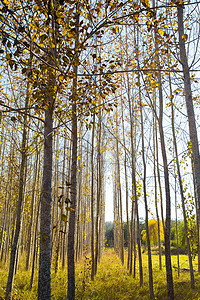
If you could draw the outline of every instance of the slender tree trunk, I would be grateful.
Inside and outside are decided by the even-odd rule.
[[[31,274],[30,285],[30,289],[32,289],[34,279],[35,269],[36,260],[37,246],[37,242],[38,238],[37,240],[38,228],[39,215],[40,207],[40,200],[37,202],[39,202],[37,207],[37,211],[35,223],[35,230],[33,242],[33,252],[32,267]]]
[[[162,154],[164,167],[165,190],[166,202],[166,218],[164,234],[165,238],[165,256],[166,264],[167,282],[168,298],[169,300],[173,300],[174,298],[173,276],[172,275],[171,257],[170,248],[170,239],[171,217],[171,200],[170,193],[169,176],[167,160],[167,156],[166,152],[164,136],[163,125],[162,121],[163,119],[163,102],[162,89],[161,80],[161,76],[160,72],[158,76],[159,88],[159,100],[160,104],[159,121],[159,126],[160,138]]]
[[[177,196],[176,185],[177,187],[176,178],[176,173],[174,169],[175,179],[175,192],[174,190],[175,198],[175,215],[176,231],[176,238],[177,248],[176,246],[177,252],[177,257],[178,273],[178,277],[180,277],[180,266],[179,251],[179,246],[178,231],[178,224],[177,209]]]
[[[198,207],[197,198],[196,183],[195,185],[194,171],[193,160],[191,157],[192,172],[193,178],[194,194],[195,201],[196,217],[197,234],[197,243],[198,259],[198,273],[200,273],[200,233],[199,220]]]
[[[98,128],[97,137],[98,141],[97,148],[97,197],[96,214],[95,235],[96,239],[95,246],[95,266],[94,268],[95,272],[95,276],[97,272],[98,259],[99,255],[99,246],[100,238],[99,234],[100,222],[100,214],[101,196],[101,109],[98,114]]]
[[[94,143],[95,125],[95,114],[93,114],[93,121],[92,138],[91,155],[91,256],[92,262],[91,275],[91,279],[94,280],[95,270],[94,253]]]
[[[131,126],[131,156],[132,178],[132,190],[133,192],[132,197],[132,201],[134,201],[135,211],[136,220],[137,224],[136,223],[137,228],[136,232],[137,238],[136,236],[138,248],[139,264],[140,284],[141,287],[143,284],[143,273],[142,262],[141,245],[140,232],[139,225],[139,221],[138,202],[137,192],[136,175],[135,157],[134,140],[134,136],[136,137],[136,131],[134,135],[133,129],[133,115],[131,101],[129,98],[129,110]],[[136,257],[135,255],[136,253],[134,248],[134,269],[135,267],[135,261]],[[134,235],[133,238],[134,240]]]
[[[61,216],[60,218],[60,227],[58,247],[59,250],[58,250],[61,260],[62,263],[63,261],[64,252],[65,240],[65,234],[66,236],[64,229],[66,223],[62,221]],[[64,137],[64,142],[63,157],[62,174],[61,185],[63,189],[63,196],[65,193],[65,188],[64,190],[65,182],[65,174],[66,156],[66,134]],[[64,210],[64,206],[65,202],[64,197],[62,197],[61,202],[60,216],[63,214]]]
[[[153,286],[153,276],[152,267],[151,250],[150,239],[148,223],[148,206],[147,201],[146,182],[146,164],[145,155],[144,150],[145,152],[144,141],[144,128],[143,117],[142,102],[141,98],[140,81],[140,77],[138,74],[139,90],[139,94],[140,108],[141,126],[142,146],[142,150],[143,170],[143,188],[145,207],[145,217],[146,231],[147,241],[148,255],[148,259],[149,279],[149,283],[150,297],[151,299],[155,299],[154,295]],[[138,62],[138,69],[139,67],[139,60]]]
[[[155,121],[155,136],[156,152],[156,165],[158,180],[159,189],[160,199],[161,218],[162,222],[163,230],[164,232],[165,224],[163,208],[163,196],[161,180],[159,164],[159,155],[158,142],[157,125],[157,121]]]
[[[117,184],[118,198],[119,216],[119,241],[120,241],[119,245],[120,249],[119,250],[119,255],[123,266],[124,262],[124,233],[122,213],[122,194],[121,189],[120,166],[119,153],[118,128],[118,112],[116,112],[116,131],[117,135],[116,142],[116,155],[117,173]]]
[[[129,269],[129,273],[132,274],[133,264],[133,248],[134,250],[133,243],[133,238],[134,232],[133,234],[134,222],[134,203],[132,200],[131,211],[131,215],[130,230],[130,258]],[[134,277],[135,279],[135,276]]]
[[[155,196],[155,203],[156,215],[158,226],[158,238],[159,256],[159,267],[161,271],[162,269],[162,252],[161,245],[160,228],[160,220],[158,210],[158,199],[157,184],[156,167],[156,143],[155,138],[156,140],[156,135],[155,131],[157,131],[156,120],[155,116],[153,116],[153,144],[154,162],[154,178]]]
[[[75,298],[75,269],[74,254],[75,230],[75,215],[76,203],[77,187],[76,189],[77,183],[77,127],[76,104],[76,91],[77,81],[77,77],[76,75],[76,79],[73,80],[74,98],[75,98],[72,105],[72,155],[71,178],[71,207],[74,211],[70,211],[69,220],[68,243],[68,253],[67,251],[68,260],[67,265],[68,263],[68,282],[67,299],[70,300],[74,300]],[[75,74],[77,74],[77,67],[74,67]]]
[[[67,300],[75,300],[75,263],[74,259],[75,243],[75,223],[76,219],[75,212],[76,208],[77,188],[77,77],[78,67],[74,65],[74,76],[73,81],[72,100],[73,100],[72,107],[72,153],[71,176],[71,205],[72,211],[70,211],[69,219],[68,242],[68,250],[67,255],[68,259],[67,263],[68,267],[68,283],[67,296]],[[75,50],[79,40],[79,29],[78,25],[79,23],[79,19],[78,4],[76,4],[76,33]]]
[[[167,156],[165,144],[163,125],[163,103],[162,82],[161,73],[159,70],[158,74],[159,97],[159,116],[158,120],[160,137],[161,149],[164,167],[164,173],[166,204],[166,220],[164,228],[165,246],[165,258],[166,264],[167,282],[168,298],[169,300],[173,300],[174,298],[173,276],[172,275],[171,257],[170,246],[170,242],[171,220],[171,198],[170,193],[169,174],[167,160]],[[157,34],[156,27],[154,32],[155,36],[155,50],[159,53],[158,45],[157,38]],[[160,70],[160,67],[159,54],[157,54],[156,61],[157,65]],[[155,5],[154,2],[153,0],[153,5]]]
[[[29,101],[29,97],[28,92],[29,85],[28,83],[27,91],[27,95],[25,104],[24,123],[22,142],[21,151],[21,155],[22,155],[20,168],[19,183],[19,188],[17,206],[16,221],[14,238],[11,251],[10,262],[9,272],[6,290],[6,294],[5,299],[10,299],[12,296],[12,292],[14,276],[14,271],[15,267],[17,250],[19,237],[20,236],[21,222],[23,204],[24,198],[25,176],[26,165],[27,161],[26,156],[27,158],[27,113],[26,109],[28,106]]]
[[[182,207],[184,221],[184,225],[186,234],[187,252],[189,261],[190,272],[190,276],[191,286],[193,289],[195,286],[194,275],[192,259],[191,253],[190,242],[188,234],[188,223],[186,213],[185,204],[185,200],[183,186],[182,181],[180,168],[178,155],[178,151],[176,137],[174,120],[175,118],[174,113],[174,109],[172,99],[172,95],[171,78],[169,77],[171,100],[171,106],[172,122],[172,126],[173,140],[175,155],[176,165],[180,190]],[[177,218],[177,212],[176,214],[176,220]],[[176,196],[175,194],[175,198],[176,200]]]
[[[115,175],[116,177],[116,171],[117,170],[115,170],[113,178],[113,202],[114,218],[114,248],[115,252],[119,253],[118,252],[118,247],[117,230],[118,230],[117,227],[118,222],[117,207],[117,185]],[[116,165],[115,168],[116,169]]]
[[[62,256],[62,269],[66,268],[65,267],[65,262],[67,254],[68,241],[67,228],[67,224],[65,221],[64,230],[64,234]],[[67,158],[67,170],[68,174],[67,177],[67,181],[71,181],[69,179],[71,176],[71,166],[72,160],[71,162],[72,145],[71,141],[69,141],[69,149],[67,153],[68,153]],[[72,185],[67,186],[66,193],[66,197],[67,199],[70,198],[70,186]],[[68,211],[67,213],[67,219],[68,217]]]
[[[53,121],[53,114],[52,107],[53,99],[51,99],[49,105],[49,109],[45,111],[44,139],[44,151],[43,174],[41,194],[41,199],[40,228],[40,248],[39,267],[38,290],[38,299],[42,300],[43,299],[47,300],[51,298],[51,214],[52,192],[52,159]]]
[[[127,248],[128,252],[127,265],[127,269],[129,269],[130,261],[130,230],[129,217],[129,213],[128,196],[128,184],[127,167],[127,152],[126,148],[125,131],[124,124],[123,107],[122,101],[121,99],[122,115],[122,124],[123,134],[124,152],[124,156],[125,154],[124,160],[124,164],[125,180],[126,198],[126,212],[127,230]]]
[[[51,259],[52,255],[51,242],[51,224],[52,194],[52,175],[53,153],[53,119],[55,100],[55,82],[56,76],[55,71],[49,67],[48,72],[48,86],[46,92],[47,94],[44,99],[46,106],[45,112],[44,127],[44,147],[43,168],[43,172],[41,193],[40,200],[41,204],[40,221],[40,247],[39,266],[38,289],[38,300],[46,299],[45,300],[51,299]],[[48,58],[50,64],[54,65],[56,57],[55,49],[49,49]],[[54,29],[55,22],[54,15],[52,12],[52,26]]]
[[[8,175],[9,180],[6,186],[5,192],[5,196],[4,213],[2,228],[1,242],[0,247],[0,261],[2,261],[4,256],[5,248],[6,245],[5,244],[4,239],[9,236],[9,232],[10,224],[9,219],[10,215],[11,201],[11,192],[13,184],[13,169],[12,165],[14,150],[14,145],[10,145],[10,152],[8,158],[9,158]]]
[[[183,7],[181,7],[185,4],[179,5],[177,5],[178,17],[178,30],[179,38],[180,60],[182,65],[184,80],[184,87],[186,104],[189,126],[189,130],[190,138],[192,145],[192,152],[194,165],[194,169],[195,181],[197,193],[198,208],[199,220],[200,218],[200,164],[200,160],[198,140],[196,125],[195,118],[193,102],[192,95],[191,84],[190,73],[189,69],[187,56],[185,46],[184,34],[183,13]]]
[[[34,176],[32,190],[31,202],[30,215],[30,220],[28,226],[28,231],[27,248],[26,266],[26,270],[30,269],[29,268],[29,265],[31,252],[31,248],[32,230],[33,223],[34,209],[35,194],[36,188],[36,182],[37,178],[38,164],[39,159],[37,158],[39,157],[38,150],[36,150],[36,159],[34,169]]]

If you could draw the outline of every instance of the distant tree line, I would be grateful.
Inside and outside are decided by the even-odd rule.
[[[180,252],[183,253],[185,252],[181,250],[187,250],[186,235],[185,228],[183,220],[177,220],[177,231],[176,228],[176,221],[171,219],[171,233],[170,238],[172,250],[173,249],[178,247]],[[197,240],[197,230],[196,226],[195,221],[191,221],[189,228],[189,234],[191,245],[193,259],[197,254],[198,247]],[[105,222],[105,248],[114,247],[114,222]],[[153,219],[149,221],[149,225],[150,239],[153,246],[158,246],[157,229],[158,225],[157,220]],[[144,248],[146,247],[146,237],[145,222],[142,220],[140,220],[139,229],[140,227],[140,233],[142,237],[141,243]],[[128,235],[127,224],[128,223],[124,222],[124,247],[127,247],[128,243]],[[161,235],[161,241],[164,246],[164,235],[162,230]]]

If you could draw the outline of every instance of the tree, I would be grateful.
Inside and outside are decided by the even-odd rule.
[[[158,245],[158,233],[157,235],[158,229],[158,221],[155,219],[151,219],[150,221],[149,219],[148,225],[149,231],[150,241],[152,244],[153,245]],[[142,240],[146,243],[147,240],[146,235],[146,230],[143,230],[142,233]],[[160,225],[161,230],[160,233],[160,237],[161,241],[164,241],[164,234],[161,224]]]
[[[74,253],[75,223],[76,200],[77,190],[77,78],[78,66],[74,66],[74,75],[72,89],[72,102],[73,100],[72,107],[72,153],[71,176],[71,208],[69,220],[68,243],[68,279],[67,300],[71,300],[75,299],[75,270]],[[75,50],[79,42],[79,3],[76,3],[76,16],[75,14],[76,23],[75,32],[76,36],[75,45]],[[77,60],[78,58],[77,54],[76,56]]]
[[[180,56],[180,60],[182,67],[183,71],[184,85],[185,97],[187,112],[190,138],[192,146],[192,154],[194,170],[194,175],[196,187],[197,194],[198,208],[200,208],[200,161],[199,148],[197,132],[195,117],[193,102],[192,92],[191,87],[190,70],[189,68],[185,45],[185,41],[187,38],[184,32],[183,13],[184,5],[180,0],[177,4],[178,31],[179,41]],[[198,209],[198,213],[200,217],[200,210]],[[194,285],[194,281],[193,283],[192,285]]]

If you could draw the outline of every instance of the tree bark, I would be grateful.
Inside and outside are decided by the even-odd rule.
[[[173,276],[172,275],[171,257],[170,248],[170,239],[171,217],[171,200],[170,193],[169,176],[167,160],[167,156],[166,152],[164,136],[163,125],[162,121],[163,119],[163,101],[162,88],[161,79],[161,75],[160,72],[158,76],[159,88],[159,100],[160,104],[159,121],[159,126],[160,138],[162,155],[163,159],[164,169],[165,191],[166,201],[166,219],[164,231],[165,241],[165,258],[166,264],[167,282],[168,298],[169,300],[173,300],[174,298]]]
[[[156,119],[154,115],[153,118],[153,144],[154,162],[154,176],[155,198],[155,203],[156,215],[158,226],[158,238],[159,256],[159,267],[161,271],[162,269],[162,251],[161,246],[160,229],[160,220],[158,210],[158,198],[157,185],[156,168],[157,164],[156,163],[156,130],[157,132]]]
[[[11,251],[10,262],[8,279],[7,283],[5,299],[10,299],[12,296],[12,292],[14,276],[15,267],[17,251],[19,236],[20,236],[21,222],[22,212],[24,197],[24,189],[26,180],[25,175],[25,174],[27,159],[26,160],[27,155],[27,112],[25,108],[24,119],[24,123],[22,140],[21,151],[21,156],[22,154],[21,161],[20,169],[19,186],[18,199],[17,203],[16,222],[15,229],[14,238]],[[25,107],[26,109],[28,107],[29,99],[28,91],[29,85],[28,83],[27,88],[27,94],[26,98]]]
[[[128,238],[127,245],[128,254],[127,263],[127,269],[129,269],[130,263],[130,232],[129,217],[129,213],[128,196],[128,184],[127,167],[127,155],[126,144],[124,123],[123,104],[122,100],[121,98],[121,103],[122,113],[121,118],[122,116],[122,126],[123,134],[124,152],[124,163],[125,181],[126,199],[126,213],[127,231],[127,240]]]
[[[30,269],[29,268],[31,252],[31,248],[32,232],[33,223],[34,209],[35,194],[36,188],[36,183],[37,177],[39,156],[38,149],[36,151],[36,158],[34,168],[34,176],[32,190],[31,202],[30,215],[30,220],[28,226],[28,231],[27,248],[26,266],[26,270]]]
[[[73,100],[72,107],[72,153],[71,176],[71,205],[72,211],[70,211],[69,219],[68,242],[68,250],[67,255],[68,259],[67,263],[68,269],[68,283],[67,296],[67,300],[75,300],[75,263],[74,259],[75,243],[75,223],[76,219],[75,212],[76,208],[77,188],[77,77],[78,67],[74,65],[74,72],[72,92],[72,102]],[[78,25],[76,27],[76,34],[75,49],[77,45],[79,40],[79,29]],[[76,25],[79,24],[79,19],[78,4],[76,4]]]
[[[45,300],[51,299],[51,215],[52,193],[52,153],[53,131],[53,115],[52,106],[53,99],[51,99],[49,105],[49,109],[45,111],[44,139],[44,151],[43,174],[42,185],[40,203],[41,201],[40,226],[40,248],[39,267],[38,290],[38,300],[46,299]]]
[[[144,130],[143,113],[141,96],[140,83],[140,76],[138,75],[139,88],[139,92],[140,110],[141,126],[142,146],[142,151],[143,171],[143,190],[145,206],[145,215],[146,233],[147,241],[148,255],[148,259],[149,279],[149,285],[150,297],[151,299],[155,299],[154,295],[153,284],[153,276],[152,267],[151,250],[150,239],[148,223],[148,206],[147,201],[146,182],[146,164],[145,155],[144,150],[145,152],[144,141]],[[139,61],[138,64],[139,66]]]
[[[174,120],[175,118],[174,113],[174,109],[172,99],[172,94],[171,79],[169,75],[170,90],[171,98],[171,109],[172,119],[171,117],[172,123],[173,143],[174,145],[175,159],[178,176],[179,185],[181,198],[182,208],[184,221],[184,225],[186,234],[187,252],[189,261],[190,275],[191,287],[194,288],[195,286],[194,275],[192,259],[191,253],[190,242],[188,234],[188,223],[186,213],[185,205],[185,201],[183,185],[182,181],[180,168],[178,155],[178,151],[176,137]],[[177,211],[176,213],[176,221],[177,219]],[[175,194],[175,198],[176,200],[176,196]],[[175,205],[176,207],[176,202]],[[178,236],[178,231],[177,234]]]
[[[200,218],[200,160],[198,140],[196,125],[195,118],[191,86],[190,72],[189,70],[188,61],[186,53],[184,35],[183,12],[183,7],[177,5],[178,17],[178,29],[179,39],[180,59],[183,70],[184,84],[185,98],[188,118],[190,139],[192,144],[192,153],[194,165],[194,169],[195,181],[197,193],[198,208],[199,220]]]
[[[92,138],[91,155],[91,257],[92,261],[91,276],[91,280],[94,280],[95,270],[94,253],[94,143],[95,125],[95,114],[93,114],[93,121]]]

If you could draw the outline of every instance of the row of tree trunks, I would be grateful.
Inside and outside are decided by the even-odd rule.
[[[92,267],[91,278],[94,279],[102,252],[104,237],[103,233],[104,223],[104,164],[103,145],[105,137],[102,129],[103,119],[103,109],[98,111],[98,124],[95,124],[95,114],[93,110],[92,136],[87,134],[92,139],[91,156],[87,147],[87,154],[86,165],[91,159],[91,166],[92,170],[90,179],[87,172],[82,170],[84,146],[82,128],[78,128],[78,91],[78,67],[74,63],[72,86],[72,131],[70,145],[70,158],[66,158],[66,137],[64,141],[64,151],[62,169],[62,179],[59,174],[60,170],[60,161],[55,158],[55,173],[52,177],[53,152],[59,156],[59,148],[63,145],[59,141],[59,136],[54,135],[55,130],[53,126],[56,79],[56,48],[47,49],[49,67],[46,94],[44,98],[44,142],[43,175],[40,199],[39,194],[40,181],[39,177],[41,156],[38,148],[35,157],[29,160],[34,170],[31,174],[33,178],[32,182],[26,186],[26,176],[31,167],[27,167],[26,143],[29,138],[27,134],[28,129],[28,115],[26,111],[28,104],[29,97],[27,96],[23,118],[22,154],[19,178],[16,182],[14,162],[15,158],[16,146],[12,142],[9,155],[8,172],[9,178],[6,188],[4,206],[3,204],[4,215],[0,239],[0,254],[1,260],[7,261],[10,246],[12,243],[10,266],[6,294],[7,299],[11,297],[13,279],[17,269],[19,256],[26,251],[26,269],[28,270],[32,259],[32,268],[31,287],[33,283],[35,266],[37,262],[38,241],[37,237],[40,232],[40,248],[38,294],[39,299],[51,299],[51,266],[52,258],[55,259],[55,273],[59,269],[60,258],[64,269],[66,254],[68,255],[68,299],[75,299],[75,271],[74,256],[77,260],[85,253],[91,251]],[[135,98],[130,95],[129,76],[126,81],[129,112],[130,136],[129,143],[125,137],[125,123],[122,104],[122,115],[123,149],[121,145],[118,108],[116,109],[115,152],[114,215],[115,222],[114,235],[114,246],[120,257],[122,264],[124,264],[124,240],[122,190],[121,148],[124,152],[124,160],[126,195],[126,216],[128,231],[128,255],[127,266],[130,272],[136,274],[136,242],[139,260],[140,284],[143,285],[143,277],[140,230],[137,164],[136,160],[137,150],[136,146],[138,125],[137,99],[139,95],[139,101],[141,128],[141,140],[143,175],[143,190],[146,218],[146,225],[149,271],[149,279],[150,297],[154,299],[151,252],[148,223],[147,174],[147,169],[145,153],[145,137],[143,108],[140,75],[137,75],[137,89],[139,93]],[[168,293],[168,299],[174,299],[173,282],[170,251],[171,206],[168,163],[163,122],[163,86],[156,29],[154,33],[155,43],[156,61],[158,69],[157,78],[158,90],[154,90],[152,106],[154,130],[153,149],[154,155],[153,169],[155,188],[155,206],[158,225],[159,255],[160,270],[162,269],[160,231],[160,222],[158,208],[158,192],[157,185],[159,185],[162,224],[165,234],[165,250]],[[179,42],[181,63],[183,67],[185,96],[189,123],[189,128],[192,150],[195,184],[195,191],[197,195],[197,226],[199,235],[200,176],[199,166],[200,162],[197,134],[192,97],[189,69],[185,47],[183,24],[183,4],[177,4]],[[188,232],[188,225],[176,138],[174,119],[173,103],[171,103],[172,111],[172,127],[174,151],[186,234]],[[159,162],[159,150],[157,125],[159,130],[164,174],[166,210],[166,218],[164,218],[162,184]],[[127,169],[128,155],[130,153],[131,193],[131,220],[129,220],[129,206],[128,173]],[[191,256],[190,241],[187,234],[187,247],[190,270],[191,286],[194,287],[194,276]],[[50,11],[52,32],[48,33],[54,38],[57,25],[55,12]],[[31,196],[26,195],[30,213],[30,219],[25,211],[23,215],[25,191],[32,189]],[[79,43],[79,20],[78,3],[76,3],[77,17],[76,31],[75,52]],[[83,185],[89,185],[91,180],[90,194],[83,194]],[[19,188],[17,205],[13,199],[17,185]],[[5,142],[4,146],[0,145],[0,158],[5,156]],[[59,184],[63,190],[63,196],[59,199]],[[1,173],[1,179],[3,176],[4,164],[2,164]],[[159,102],[159,116],[157,116],[157,102]],[[91,221],[87,221],[88,212],[91,216]],[[58,1],[52,1],[57,8]],[[126,149],[126,144],[130,146],[130,151]],[[134,26],[134,39],[137,32]],[[64,208],[67,200],[66,215]],[[54,182],[52,195],[52,178]],[[172,87],[169,92],[172,98]],[[102,104],[100,95],[99,107]],[[66,177],[68,182],[64,188]],[[80,129],[80,133],[78,137],[78,129]],[[1,188],[4,183],[0,182]],[[140,50],[136,49],[138,55]],[[68,164],[67,171],[65,164]],[[126,54],[128,53],[126,44]],[[140,66],[138,61],[138,71]],[[55,125],[59,126],[59,122]]]

